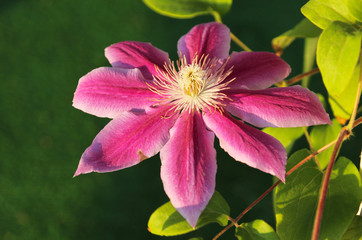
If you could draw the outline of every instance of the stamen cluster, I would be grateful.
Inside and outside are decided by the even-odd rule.
[[[231,75],[232,68],[225,70],[225,68],[227,61],[222,62],[218,59],[215,58],[211,59],[203,55],[200,58],[197,54],[189,65],[184,54],[176,63],[166,64],[164,66],[165,71],[155,66],[157,74],[154,78],[154,86],[149,85],[149,89],[162,97],[158,100],[161,103],[171,103],[174,105],[171,109],[176,112],[185,110],[190,112],[195,110],[199,111],[203,111],[205,108],[211,111],[215,109],[221,111],[221,107],[223,104],[223,100],[228,97],[221,91],[228,89],[227,85],[235,79],[224,82],[227,76]]]

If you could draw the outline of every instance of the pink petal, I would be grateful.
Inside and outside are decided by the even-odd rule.
[[[130,41],[125,41],[114,44],[110,46],[105,49],[105,54],[107,58],[113,67],[118,67],[131,69],[132,68],[139,68],[143,74],[147,79],[153,79],[152,75],[158,75],[155,69],[155,65],[161,69],[163,69],[164,64],[169,62],[169,58],[167,53],[153,46],[149,43],[138,42]]]
[[[86,149],[82,156],[77,170],[74,176],[91,172],[109,172],[118,170],[132,166],[147,158],[151,157],[159,152],[159,151],[169,139],[169,131],[177,118],[177,114],[167,118],[163,118],[169,108],[164,106],[163,107],[148,109],[148,111],[141,110],[128,112],[123,113],[109,123],[96,137],[90,147]]]
[[[162,164],[161,169],[161,176],[164,186],[165,191],[170,199],[172,204],[188,222],[194,228],[201,213],[205,208],[213,194],[215,189],[216,163],[216,152],[213,146],[214,138],[214,134],[208,131],[198,111],[195,114],[184,111],[176,122],[174,127],[170,131],[171,137],[165,146],[161,149],[160,154]]]
[[[207,23],[198,25],[194,27],[185,35],[180,38],[178,42],[178,48],[179,54],[185,55],[188,62],[191,62],[195,54],[198,54],[199,56],[208,55],[210,59],[215,57],[220,59],[224,59],[229,56],[230,44],[230,30],[224,25],[216,22]]]
[[[105,117],[114,118],[122,112],[134,108],[145,108],[152,105],[159,96],[148,89],[147,81],[143,77],[138,69],[123,69],[106,67],[102,67],[92,71],[80,79],[73,100],[73,106],[88,113],[101,117]]]
[[[329,117],[318,98],[316,94],[306,89],[299,86],[291,86],[293,87],[277,88],[272,88],[264,90],[237,90],[229,93],[228,97],[232,99],[225,108],[231,113],[245,121],[259,127],[295,127],[324,124],[331,124]]]
[[[288,76],[291,70],[288,64],[283,60],[279,57],[272,53],[266,52],[233,52],[227,64],[225,69],[233,68],[232,72],[225,81],[235,78],[235,80],[228,85],[232,89],[250,89],[255,90],[264,89],[269,87],[276,83],[281,81]]]
[[[271,174],[276,176],[283,181],[285,180],[285,168],[287,156],[286,151],[281,143],[276,139],[271,136],[264,133],[233,118],[228,113],[221,114],[216,111],[212,113],[204,113],[203,118],[207,127],[213,131],[219,139],[221,147],[231,156],[236,160],[245,163],[250,166]]]

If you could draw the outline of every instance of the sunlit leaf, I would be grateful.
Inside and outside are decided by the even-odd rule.
[[[341,93],[345,90],[349,83],[357,63],[361,46],[361,37],[362,35],[360,31],[355,29],[344,23],[340,22],[334,22],[321,34],[317,48],[317,63],[321,72],[323,80],[329,94],[335,97],[339,97]]]
[[[230,214],[230,208],[225,200],[219,192],[215,192],[209,203],[201,215],[198,221],[195,229],[192,228],[187,222],[172,205],[170,202],[168,202],[157,209],[151,216],[148,223],[148,229],[151,233],[164,236],[173,236],[183,234],[194,230],[202,227],[207,224],[215,222],[221,225],[221,226],[225,226],[228,222],[228,217]]]
[[[277,233],[281,240],[306,240],[311,238],[314,218],[318,200],[318,196],[323,176],[323,172],[318,167],[315,162],[312,160],[300,167],[294,172],[286,178],[286,184],[279,184],[276,188],[274,194],[274,207],[276,215],[277,227]],[[351,161],[344,157],[340,157],[335,164],[331,176],[328,188],[328,193],[326,199],[321,226],[319,239],[340,240],[347,229],[357,211],[362,195],[362,189],[361,178],[356,167]],[[288,161],[287,167],[289,168],[304,158],[309,152],[302,150],[294,154]]]
[[[143,0],[144,3],[150,8],[156,12],[162,15],[175,18],[192,18],[201,15],[210,14],[215,15],[215,14],[219,15],[223,15],[228,12],[232,4],[232,0]]]
[[[264,221],[259,219],[251,222],[246,223],[242,223],[239,227],[236,228],[235,236],[236,236],[238,240],[279,240],[279,239],[273,228]]]
[[[296,26],[272,40],[272,45],[275,51],[277,52],[281,51],[289,46],[295,39],[296,38],[314,38],[320,35],[321,31],[321,29],[320,29],[313,24],[307,19],[303,19],[303,20],[299,22]]]
[[[345,2],[347,7],[349,11],[353,16],[354,17],[360,22],[362,22],[362,5],[360,0],[346,0]]]
[[[342,240],[362,240],[362,217],[357,215],[356,215],[353,220],[351,224],[349,226],[347,232],[343,235]]]
[[[322,29],[327,28],[332,22],[337,21],[343,22],[351,25],[358,24],[358,19],[354,16],[360,9],[361,4],[360,4],[359,0],[311,0],[305,4],[301,9],[302,12],[309,20]],[[359,14],[359,18],[361,17]]]
[[[303,135],[303,130],[301,127],[293,128],[275,128],[267,127],[269,128],[264,128],[262,131],[274,137],[280,141],[286,149],[288,153],[292,148],[294,143],[294,142]]]
[[[333,119],[332,122],[333,125],[323,125],[315,126],[313,127],[310,135],[311,139],[313,145],[316,150],[319,149],[337,138],[342,127],[341,126],[336,119]],[[328,149],[319,154],[318,153],[317,159],[319,163],[319,166],[322,170],[327,166],[331,156],[333,149],[333,147],[332,147]]]
[[[354,104],[356,97],[360,71],[360,67],[359,63],[356,67],[351,79],[348,84],[344,91],[338,96],[330,95],[329,98],[329,102],[331,106],[333,112],[336,118],[338,118],[340,123],[343,124],[350,118],[351,112],[352,114]]]

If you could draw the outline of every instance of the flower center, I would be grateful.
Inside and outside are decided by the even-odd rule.
[[[149,89],[161,96],[158,100],[160,104],[171,104],[174,111],[203,111],[206,109],[210,110],[215,109],[220,110],[223,105],[223,100],[228,97],[222,91],[228,89],[227,85],[234,80],[224,81],[230,75],[232,68],[225,71],[226,61],[222,63],[218,58],[211,59],[206,56],[199,57],[195,55],[190,64],[184,55],[175,65],[173,61],[171,64],[164,64],[164,71],[155,66],[157,73],[154,77],[153,85],[149,85]]]
[[[206,71],[201,68],[197,65],[188,65],[180,70],[179,73],[179,77],[178,81],[183,89],[185,94],[189,96],[194,97],[200,94],[203,90],[205,81],[204,80]]]

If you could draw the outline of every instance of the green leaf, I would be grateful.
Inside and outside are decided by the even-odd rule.
[[[301,11],[305,17],[307,17],[309,20],[322,29],[327,28],[332,22],[337,21],[346,23],[350,25],[357,24],[361,24],[354,15],[361,10],[354,7],[361,3],[358,3],[359,0],[311,0],[305,4],[301,9]]]
[[[339,119],[339,121],[343,124],[349,119],[351,114],[353,110],[354,104],[356,98],[357,90],[356,90],[358,85],[360,70],[360,65],[358,64],[355,68],[355,70],[352,76],[352,77],[344,91],[339,95],[341,96],[336,96],[330,95],[329,98],[329,102],[330,104],[335,117]]]
[[[276,187],[274,194],[274,207],[276,215],[277,227],[277,232],[281,240],[305,240],[310,239],[312,232],[314,218],[318,200],[318,196],[323,176],[323,172],[319,169],[314,161],[309,161],[299,168],[286,178],[286,184],[281,184]],[[320,232],[320,239],[339,240],[346,231],[353,218],[357,211],[362,195],[362,189],[361,178],[356,167],[351,161],[344,157],[340,157],[335,164],[331,176],[325,204]],[[288,166],[290,167],[300,161],[309,153],[304,150],[296,152],[300,156],[292,157],[288,160]]]
[[[362,240],[362,217],[357,215],[356,215],[353,220],[345,234],[343,235],[342,240]]]
[[[274,137],[280,141],[286,149],[288,153],[292,148],[294,143],[294,142],[303,135],[303,130],[301,127],[293,128],[275,128],[267,127],[269,128],[264,128],[262,131]]]
[[[317,48],[317,62],[323,78],[323,81],[328,91],[328,93],[334,97],[340,97],[341,93],[345,90],[348,85],[353,73],[358,60],[361,44],[361,32],[342,22],[334,22],[321,34]]]
[[[295,39],[296,38],[314,38],[319,36],[321,32],[321,29],[320,29],[313,24],[307,19],[303,19],[293,28],[282,34],[272,40],[272,45],[274,49],[276,52],[281,51],[288,47]]]
[[[354,17],[360,22],[362,22],[362,5],[360,0],[346,0],[346,5],[349,11],[353,16]]]
[[[201,237],[197,237],[189,239],[190,240],[203,240],[203,238]]]
[[[317,150],[329,143],[337,138],[340,132],[342,127],[341,126],[338,122],[337,119],[333,119],[332,122],[333,125],[323,125],[315,126],[313,127],[310,135],[313,147]],[[319,167],[323,170],[327,166],[333,151],[332,147],[328,149],[319,154],[318,153],[317,159],[319,163]]]
[[[231,8],[232,0],[143,0],[144,3],[150,8],[156,12],[162,15],[175,18],[192,18],[201,15],[210,14],[218,17],[228,12]]]
[[[230,214],[230,208],[225,200],[219,192],[215,192],[204,211],[202,213],[194,230],[187,222],[172,205],[170,202],[168,202],[157,209],[151,216],[148,223],[148,230],[152,233],[157,235],[166,236],[173,236],[182,234],[190,232],[202,227],[210,223],[215,222],[221,225],[221,226],[225,226],[228,222],[228,217]]]
[[[236,228],[235,236],[240,240],[279,240],[279,239],[273,228],[264,221],[259,219],[251,222],[246,223],[242,223],[239,227]]]

